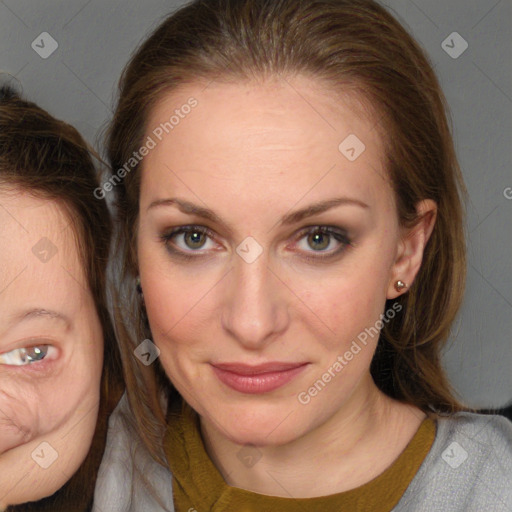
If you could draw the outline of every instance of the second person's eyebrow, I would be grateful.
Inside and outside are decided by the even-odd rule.
[[[72,326],[71,325],[71,320],[67,316],[62,313],[55,311],[42,308],[32,308],[23,311],[19,314],[14,317],[14,323],[22,322],[40,318],[55,319],[60,321],[68,327]]]

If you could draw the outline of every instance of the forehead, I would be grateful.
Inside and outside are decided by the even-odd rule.
[[[2,270],[0,277],[0,310],[5,314],[17,308],[28,308],[32,303],[39,307],[43,305],[49,309],[61,309],[64,304],[69,308],[82,300],[86,285],[81,261],[79,257],[73,228],[66,210],[54,201],[37,198],[16,190],[1,188],[0,195],[0,264]]]
[[[304,76],[260,82],[189,84],[163,97],[152,110],[146,128],[146,136],[152,139],[154,146],[142,162],[142,203],[145,194],[154,196],[162,192],[166,185],[189,195],[191,191],[200,191],[217,199],[231,191],[245,194],[250,190],[273,201],[288,196],[301,196],[309,189],[321,196],[332,187],[366,195],[368,200],[387,180],[383,167],[383,147],[372,112],[355,93],[338,93]],[[196,102],[193,108],[188,108],[191,98]]]

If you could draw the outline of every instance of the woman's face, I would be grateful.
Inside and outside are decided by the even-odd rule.
[[[368,400],[374,388],[368,369],[379,336],[375,334],[387,298],[397,297],[393,282],[415,277],[401,272],[401,234],[393,195],[383,167],[383,149],[374,121],[346,97],[338,99],[305,77],[264,83],[217,83],[190,85],[165,97],[151,113],[146,133],[156,145],[143,158],[138,233],[138,260],[144,298],[154,340],[161,351],[160,360],[174,385],[205,422],[238,444],[282,444],[302,436],[336,416]],[[192,109],[182,106],[197,103]]]
[[[78,253],[73,230],[65,211],[53,201],[38,199],[18,190],[2,188],[0,192],[0,269],[0,505],[13,504],[34,500],[53,493],[71,477],[87,454],[96,424],[103,353],[103,343],[101,327]]]

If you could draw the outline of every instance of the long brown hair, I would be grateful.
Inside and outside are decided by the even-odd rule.
[[[383,327],[370,371],[378,387],[392,398],[415,405],[425,411],[448,414],[465,408],[455,397],[441,364],[441,350],[450,333],[450,327],[460,307],[465,287],[466,262],[463,203],[466,193],[453,145],[446,102],[429,60],[419,45],[387,10],[372,0],[196,0],[171,15],[156,29],[131,58],[120,80],[120,97],[108,135],[107,149],[113,175],[121,228],[120,241],[123,259],[118,292],[129,301],[128,310],[118,314],[117,321],[129,398],[141,435],[156,457],[160,457],[160,450],[163,416],[158,404],[158,390],[173,388],[163,379],[161,366],[144,367],[133,356],[134,346],[151,335],[135,292],[134,279],[137,273],[135,244],[139,205],[140,162],[127,173],[118,173],[143,143],[151,110],[164,95],[185,84],[202,80],[247,80],[272,76],[306,75],[330,86],[334,92],[355,91],[371,108],[386,150],[385,165],[396,196],[398,215],[401,225],[411,227],[418,221],[415,205],[423,199],[433,199],[438,205],[437,221],[424,253],[421,269],[408,292],[396,300],[402,305],[401,313]]]
[[[24,100],[11,88],[5,86],[0,89],[0,185],[7,185],[30,193],[37,197],[54,201],[65,206],[78,246],[87,281],[96,306],[104,337],[104,364],[102,376],[98,420],[91,447],[85,460],[70,480],[58,491],[49,497],[33,503],[8,507],[7,511],[83,511],[91,509],[96,477],[105,445],[108,416],[113,409],[122,391],[120,360],[112,323],[107,308],[106,285],[106,274],[112,227],[107,205],[94,199],[93,194],[98,182],[90,150],[84,140],[73,127],[54,118],[47,112],[35,104]]]

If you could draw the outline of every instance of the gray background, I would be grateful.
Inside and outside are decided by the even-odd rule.
[[[469,257],[468,282],[465,301],[444,356],[445,366],[454,385],[465,401],[476,407],[499,406],[512,401],[512,187],[512,99],[512,0],[385,0],[385,4],[426,49],[437,72],[451,108],[456,146],[470,195],[467,224]],[[97,148],[101,148],[101,133],[112,114],[118,78],[131,53],[148,32],[166,15],[184,2],[164,0],[60,0],[0,0],[0,72],[8,73],[20,81],[25,95],[58,117],[72,123]],[[452,32],[458,32],[470,46],[457,58],[452,58],[441,45]],[[58,42],[58,48],[45,60],[31,46],[42,32],[47,32]],[[461,47],[459,42],[447,40],[456,50]]]

